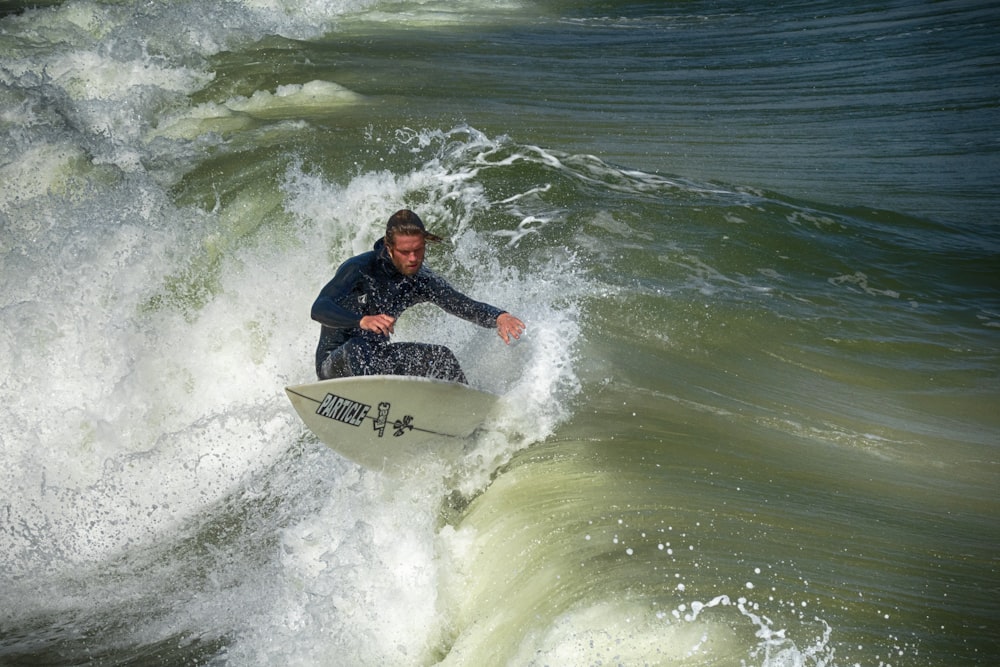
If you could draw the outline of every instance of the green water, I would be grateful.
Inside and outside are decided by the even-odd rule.
[[[998,651],[998,414],[997,183],[996,16],[988,7],[962,2],[748,7],[743,3],[70,3],[0,18],[1,155],[0,354],[3,591],[0,662],[86,664],[949,666],[990,664]],[[359,468],[320,445],[297,420],[281,388],[310,380],[317,331],[308,306],[341,261],[370,247],[389,212],[410,206],[452,243],[432,250],[427,262],[469,295],[509,309],[528,323],[528,335],[514,347],[428,308],[401,318],[397,336],[450,345],[474,385],[501,395],[499,413],[451,464],[429,461],[400,480]]]

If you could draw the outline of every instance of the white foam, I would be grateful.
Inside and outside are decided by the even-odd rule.
[[[604,602],[566,613],[540,633],[524,644],[512,662],[516,664],[533,665],[559,664],[568,665],[603,664],[606,660],[618,664],[644,664],[655,663],[675,665],[737,664],[744,652],[737,633],[724,622],[692,623],[668,623],[641,604]]]
[[[337,108],[358,103],[363,97],[337,83],[317,80],[302,84],[291,84],[277,87],[276,91],[256,91],[250,97],[236,96],[222,103],[208,102],[167,114],[160,118],[155,129],[148,131],[145,137],[147,141],[160,137],[179,139],[194,139],[210,133],[227,134],[252,127],[256,119],[279,119],[288,116],[298,119],[311,113],[324,114],[332,113]]]
[[[121,102],[133,98],[140,88],[150,87],[164,91],[188,94],[201,88],[213,78],[212,74],[182,66],[171,66],[165,59],[153,57],[146,54],[134,59],[121,60],[93,51],[79,51],[60,55],[46,61],[45,72],[49,79],[76,100],[108,100]]]

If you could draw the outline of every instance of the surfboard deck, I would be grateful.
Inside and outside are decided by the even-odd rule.
[[[420,456],[437,455],[448,458],[460,454],[466,438],[488,417],[498,400],[497,396],[462,384],[422,377],[374,375],[333,379],[286,387],[286,392],[298,415],[319,440],[345,457],[372,469],[399,472],[418,462]]]

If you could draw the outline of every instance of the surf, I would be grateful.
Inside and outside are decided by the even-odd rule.
[[[988,67],[960,76],[958,63],[989,57],[993,32],[981,13],[946,3],[933,31],[924,12],[849,28],[876,8],[830,9],[833,19],[756,12],[696,14],[685,5],[654,13],[634,4],[615,17],[580,7],[555,15],[528,5],[334,3],[66,4],[2,18],[0,250],[0,451],[3,657],[14,660],[250,664],[386,664],[646,660],[701,664],[850,664],[971,663],[993,649],[988,561],[995,540],[996,308],[990,289],[997,235],[980,213],[995,207],[979,169],[959,188],[926,165],[966,164],[981,139],[973,124],[936,121],[987,118],[993,108],[976,97]],[[392,482],[319,444],[295,415],[282,388],[311,378],[315,333],[308,305],[340,260],[372,247],[389,203],[412,205],[453,239],[427,260],[468,294],[487,296],[525,316],[532,333],[505,357],[481,353],[491,333],[453,326],[431,309],[409,311],[396,328],[401,339],[449,345],[476,385],[498,396],[498,412],[451,463],[425,460]],[[860,78],[840,66],[860,105],[879,90],[881,66],[921,74],[944,51],[966,105],[941,108],[908,103],[927,86],[893,88],[907,160],[891,160],[893,142],[837,144],[852,122],[810,69],[818,51],[870,55],[889,42],[893,48]],[[747,44],[804,55],[761,67],[739,60]],[[774,76],[799,86],[801,105],[790,115],[767,83]],[[769,38],[771,18],[802,26],[789,48]]]

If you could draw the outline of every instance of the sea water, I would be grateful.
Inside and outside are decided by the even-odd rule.
[[[998,653],[998,477],[1000,302],[998,295],[998,15],[985,3],[658,3],[289,1],[8,3],[0,20],[0,402],[0,664],[409,665],[989,665]],[[474,386],[500,394],[500,409],[455,462],[430,458],[399,480],[356,466],[318,443],[295,416],[282,387],[311,380],[318,326],[308,318],[311,301],[341,261],[372,246],[390,213],[406,205],[450,242],[430,249],[427,263],[465,292],[524,318],[527,336],[509,348],[491,333],[422,305],[401,318],[395,337],[450,345]]]

